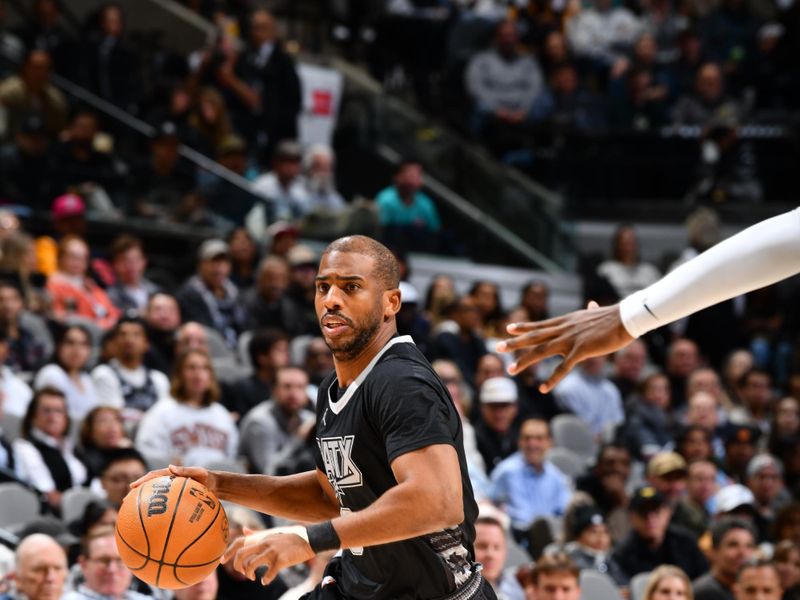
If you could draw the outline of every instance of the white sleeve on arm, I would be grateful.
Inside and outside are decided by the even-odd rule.
[[[625,328],[634,338],[705,308],[739,295],[774,283],[800,272],[800,208],[761,222],[718,244],[697,257],[682,265],[652,285],[625,298],[620,304],[620,317]]]

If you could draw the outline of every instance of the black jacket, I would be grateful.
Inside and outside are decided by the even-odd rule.
[[[663,564],[670,564],[680,567],[689,576],[690,580],[696,579],[708,571],[709,566],[705,557],[698,547],[695,536],[686,530],[677,526],[669,525],[661,546],[654,550],[648,547],[643,540],[635,531],[631,531],[618,549],[612,555],[629,579],[639,573],[650,571]]]

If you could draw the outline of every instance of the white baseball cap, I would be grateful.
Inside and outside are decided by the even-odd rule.
[[[719,490],[715,498],[716,502],[715,511],[717,515],[730,512],[745,506],[754,507],[755,503],[755,497],[750,489],[740,484],[731,484]]]
[[[516,384],[511,378],[505,377],[495,377],[486,380],[482,385],[480,391],[480,402],[484,404],[495,403],[516,403],[518,399],[518,390]]]

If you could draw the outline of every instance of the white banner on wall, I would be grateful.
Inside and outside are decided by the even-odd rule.
[[[299,135],[301,143],[305,146],[312,144],[322,144],[331,145],[333,132],[335,127],[343,90],[343,77],[338,71],[331,69],[309,64],[300,64],[298,70],[303,92],[303,106],[299,119]]]

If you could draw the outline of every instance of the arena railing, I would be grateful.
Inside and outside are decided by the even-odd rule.
[[[350,136],[357,141],[360,151],[377,153],[390,163],[397,163],[402,156],[411,155],[420,160],[428,177],[426,184],[447,207],[465,222],[463,227],[482,230],[487,241],[483,248],[490,254],[494,253],[491,245],[508,248],[520,264],[553,272],[574,269],[577,255],[572,235],[572,225],[562,217],[564,202],[559,195],[529,179],[517,170],[499,163],[478,145],[468,141],[434,120],[422,114],[400,99],[383,93],[380,85],[359,69],[344,61],[334,58],[328,63],[345,75],[346,89],[340,113],[340,129],[357,131]]]

